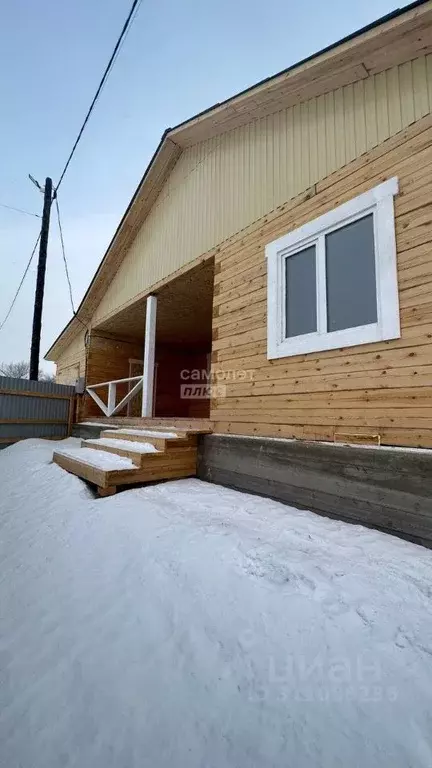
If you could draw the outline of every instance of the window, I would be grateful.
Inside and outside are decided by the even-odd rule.
[[[400,337],[393,196],[398,193],[398,179],[393,178],[267,245],[266,250],[268,278],[268,358],[270,359],[378,341]]]

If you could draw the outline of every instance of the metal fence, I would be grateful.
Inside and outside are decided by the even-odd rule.
[[[75,387],[40,381],[39,382],[0,376],[0,449],[20,440],[28,438],[62,439],[70,434],[74,414],[75,396]]]

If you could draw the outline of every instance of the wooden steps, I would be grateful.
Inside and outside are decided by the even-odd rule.
[[[153,417],[124,417],[93,417],[87,421],[81,422],[84,425],[90,423],[94,426],[100,425],[105,428],[130,428],[146,430],[177,431],[195,434],[212,432],[213,427],[213,423],[210,419],[204,418],[171,418],[163,417],[159,418]]]
[[[163,480],[195,476],[197,457],[197,433],[176,430],[140,429],[132,427],[122,429],[104,430],[98,439],[81,440],[81,448],[67,448],[54,451],[53,461],[66,470],[96,485],[100,496],[111,495],[116,492],[118,486]]]

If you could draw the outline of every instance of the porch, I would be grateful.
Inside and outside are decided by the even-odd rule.
[[[211,431],[210,414],[210,372],[214,263],[207,261],[172,280],[157,291],[127,307],[92,328],[88,338],[85,391],[80,398],[73,435],[82,439],[78,447],[57,449],[53,458],[59,466],[95,485],[100,496],[112,495],[120,487],[154,481],[196,476],[198,436]]]
[[[149,425],[149,418],[156,424],[173,426],[173,420],[180,420],[179,428],[188,426],[192,420],[209,419],[210,411],[209,389],[212,341],[212,320],[214,261],[209,260],[173,279],[152,294],[119,311],[91,329],[88,342],[85,391],[78,408],[76,421],[126,419],[135,425]]]

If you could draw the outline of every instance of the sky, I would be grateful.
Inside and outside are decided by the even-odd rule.
[[[396,8],[394,0],[363,0],[355,4],[340,0],[259,0],[182,0],[142,0],[138,13],[60,189],[59,201],[75,305],[79,303],[165,129],[306,57]],[[129,10],[132,0],[76,0],[69,2],[54,0],[17,0],[3,5],[0,32],[0,89],[1,107],[0,203],[41,214],[42,195],[28,179],[29,172],[42,184],[46,176],[58,179]],[[8,310],[39,231],[40,219],[0,207],[0,325]],[[42,356],[72,316],[62,258],[56,216],[52,216],[49,243],[41,347]],[[0,363],[29,358],[37,261],[35,257],[10,318],[0,331]],[[42,362],[43,369],[53,371],[53,364]]]

